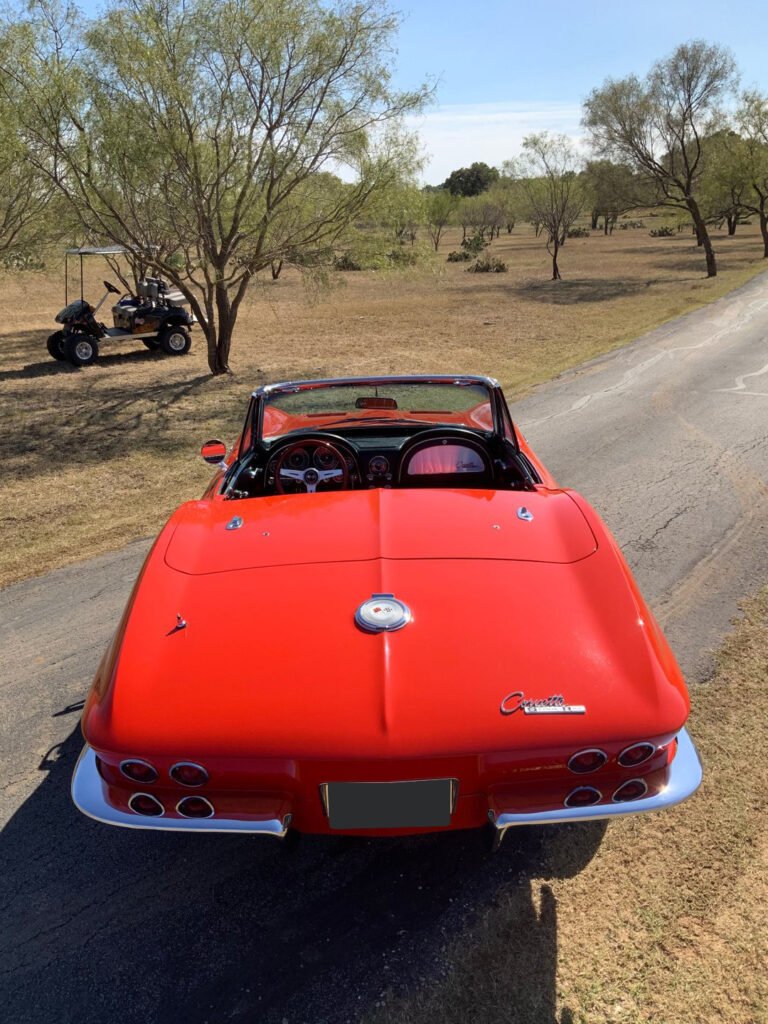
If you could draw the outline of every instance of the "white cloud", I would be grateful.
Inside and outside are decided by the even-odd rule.
[[[584,136],[579,124],[583,111],[579,104],[547,102],[535,103],[497,103],[446,105],[417,118],[409,119],[408,125],[420,134],[427,161],[421,176],[426,183],[439,184],[455,169],[480,160],[497,167],[505,160],[518,154],[524,137],[530,133],[545,130],[555,133],[562,133],[578,141]]]

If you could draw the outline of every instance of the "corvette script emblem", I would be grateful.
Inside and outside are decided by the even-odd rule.
[[[520,711],[528,715],[586,714],[586,709],[585,705],[567,705],[563,696],[559,694],[537,699],[526,699],[523,691],[516,691],[507,695],[501,702],[500,711],[501,715],[510,715]]]

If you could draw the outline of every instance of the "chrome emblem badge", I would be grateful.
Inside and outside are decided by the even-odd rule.
[[[355,613],[355,622],[363,631],[371,633],[391,632],[401,629],[411,621],[411,612],[407,605],[397,599],[391,594],[373,594],[371,598],[360,605]]]
[[[526,715],[556,715],[568,714],[575,715],[586,714],[586,706],[566,704],[563,695],[557,694],[544,698],[534,699],[526,699],[523,691],[516,691],[507,695],[501,702],[500,711],[501,715],[511,715],[520,710]]]

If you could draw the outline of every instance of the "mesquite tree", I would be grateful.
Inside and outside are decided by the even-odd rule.
[[[59,237],[67,229],[58,197],[47,176],[40,173],[29,159],[21,133],[20,117],[23,97],[20,90],[8,82],[6,90],[0,90],[0,253],[26,253]]]
[[[739,178],[747,186],[742,193],[743,209],[758,215],[763,244],[763,256],[768,259],[768,97],[755,91],[744,93],[736,118],[740,134],[735,146],[735,157],[740,171]]]
[[[329,3],[305,0],[119,0],[91,24],[42,0],[29,18],[6,27],[0,78],[24,94],[24,137],[34,163],[69,200],[88,236],[124,245],[136,259],[146,259],[186,295],[206,337],[211,372],[227,372],[232,335],[243,298],[255,273],[278,261],[295,259],[304,266],[329,258],[336,238],[364,209],[371,196],[397,179],[414,147],[404,143],[403,115],[421,107],[426,89],[401,94],[390,86],[391,41],[399,20],[377,1]],[[347,167],[347,184],[326,171]]]
[[[438,189],[425,194],[425,218],[427,231],[436,253],[438,250],[440,241],[446,227],[450,224],[456,209],[457,201],[446,189]]]
[[[578,175],[579,159],[570,140],[565,136],[544,132],[530,135],[523,140],[523,156],[504,164],[504,173],[517,178],[527,207],[526,216],[537,228],[537,235],[543,230],[547,249],[552,261],[552,280],[562,279],[558,262],[559,250],[564,244],[569,230],[580,215],[584,205],[584,192]]]
[[[593,91],[585,103],[584,122],[600,155],[619,161],[629,163],[638,174],[638,179],[656,187],[658,204],[686,209],[691,216],[699,242],[704,248],[708,278],[716,275],[716,259],[698,197],[701,178],[704,171],[704,139],[712,123],[720,114],[718,104],[736,85],[736,65],[728,49],[698,40],[681,45],[669,57],[656,63],[643,81],[634,75],[621,80],[607,80],[602,87]]]

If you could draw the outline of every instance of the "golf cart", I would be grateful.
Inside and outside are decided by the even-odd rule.
[[[136,338],[151,350],[158,350],[170,355],[182,355],[189,351],[191,344],[190,330],[196,319],[184,307],[188,301],[179,290],[171,290],[160,278],[146,277],[138,282],[137,294],[123,293],[108,281],[104,280],[105,294],[97,305],[93,306],[83,298],[83,260],[85,256],[117,257],[127,251],[118,246],[70,248],[65,251],[65,306],[54,319],[63,326],[47,338],[48,353],[55,359],[69,362],[77,367],[89,365],[95,361],[99,352],[99,344],[108,341]],[[69,256],[78,256],[80,271],[80,297],[69,302]],[[120,297],[112,307],[113,327],[108,327],[95,317],[111,293]]]

